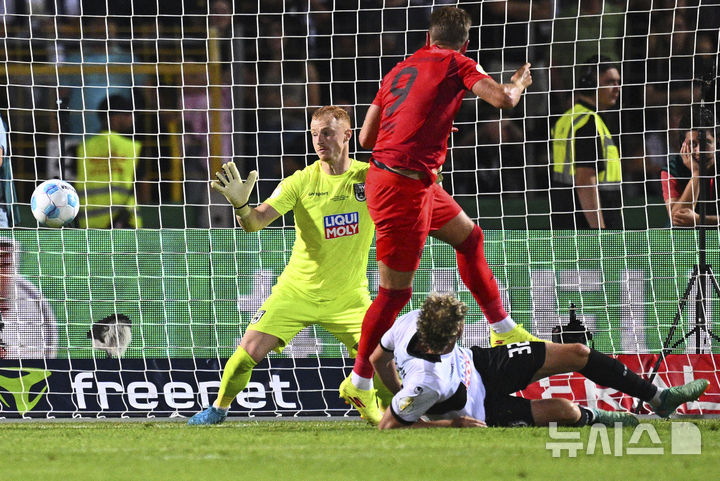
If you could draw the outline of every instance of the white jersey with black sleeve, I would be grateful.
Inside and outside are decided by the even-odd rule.
[[[394,357],[402,382],[402,388],[393,398],[391,408],[393,415],[400,421],[409,425],[424,417],[429,420],[450,419],[468,416],[485,421],[484,401],[485,397],[485,388],[479,373],[474,367],[472,351],[457,345],[450,353],[439,355],[426,354],[418,351],[417,321],[420,311],[414,310],[399,318],[382,338],[380,344],[385,351],[394,353]]]

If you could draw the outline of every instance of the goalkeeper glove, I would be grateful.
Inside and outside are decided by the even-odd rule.
[[[222,165],[222,171],[216,173],[217,180],[211,181],[211,187],[223,195],[232,204],[237,212],[247,206],[249,202],[249,198],[257,179],[257,171],[254,170],[249,173],[246,182],[242,181],[240,174],[234,162],[229,162]]]

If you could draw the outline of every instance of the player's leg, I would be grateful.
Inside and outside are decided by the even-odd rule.
[[[491,330],[491,345],[494,346],[529,340],[540,341],[515,323],[504,309],[497,283],[484,255],[483,236],[482,231],[461,209],[448,193],[436,185],[433,189],[433,214],[430,235],[451,245],[456,251],[458,269],[463,282],[470,291],[490,324]]]
[[[187,423],[193,425],[217,424],[223,421],[233,400],[248,384],[255,366],[272,350],[280,351],[307,324],[301,320],[314,310],[313,304],[290,289],[277,287],[253,317],[237,349],[225,365],[217,398],[212,406],[193,416]]]
[[[560,345],[542,342],[523,342],[492,348],[472,347],[474,366],[482,378],[487,394],[485,403],[488,425],[510,426],[515,425],[546,425],[550,422],[557,422],[561,424],[581,426],[598,422],[610,426],[617,422],[627,425],[637,425],[637,419],[629,413],[604,411],[599,409],[591,409],[576,405],[563,399],[532,401],[509,395],[526,387],[537,379],[536,374],[548,366],[548,358],[552,364],[552,352],[548,357],[548,351],[553,351],[552,346]]]
[[[411,298],[413,277],[418,266],[429,227],[429,215],[432,200],[429,190],[418,181],[371,166],[366,183],[366,193],[368,208],[376,227],[376,249],[380,280],[378,295],[364,316],[362,327],[362,332],[352,376],[352,384],[359,389],[368,391],[372,386],[373,369],[369,359],[383,334],[391,327],[398,314]]]
[[[277,336],[254,330],[248,330],[242,338],[238,347],[227,363],[224,369],[220,387],[214,406],[223,409],[228,409],[235,398],[248,384],[254,367],[272,350],[277,348],[281,345],[281,341]]]
[[[661,389],[632,371],[620,361],[581,344],[561,344],[547,343],[545,361],[541,368],[534,374],[531,382],[556,374],[571,372],[578,372],[597,384],[612,388],[639,399],[650,404],[658,415],[665,417],[669,416],[680,405],[697,399],[707,387],[709,383],[706,379],[698,379],[682,386],[673,387],[668,389]]]
[[[332,303],[332,307],[322,314],[318,323],[345,345],[350,356],[354,358],[357,354],[357,350],[361,336],[361,326],[364,315],[371,303],[367,289],[361,289],[354,293],[348,293],[336,302]],[[373,385],[380,411],[384,410],[392,400],[393,395],[382,382],[376,372],[373,378]],[[380,419],[367,419],[371,423]]]
[[[246,387],[249,381],[254,367],[272,350],[280,345],[280,340],[274,336],[249,329],[243,337],[240,344],[227,362],[223,370],[220,388],[214,404],[201,412],[196,414],[187,423],[191,425],[203,425],[218,424],[224,421],[230,406],[235,397]]]
[[[412,294],[412,281],[415,271],[400,271],[389,267],[383,261],[378,261],[378,268],[380,280],[380,285],[378,289],[378,294],[364,315],[362,326],[362,333],[353,370],[353,383],[357,388],[368,389],[372,386],[364,383],[362,379],[370,379],[373,375],[373,369],[369,359],[383,334],[391,327],[398,314],[409,301]]]
[[[607,411],[595,408],[591,409],[574,403],[567,399],[561,398],[551,398],[553,399],[531,400],[531,406],[532,414],[535,426],[546,426],[552,422],[558,423],[560,425],[580,427],[597,423],[612,427],[617,423],[627,426],[635,426],[640,422],[632,413],[622,412],[617,412]]]

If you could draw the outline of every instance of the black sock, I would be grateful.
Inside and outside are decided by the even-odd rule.
[[[581,427],[592,424],[594,420],[595,416],[593,411],[583,406],[578,405],[581,413],[581,417],[572,427]]]
[[[657,387],[648,381],[639,376],[630,370],[621,362],[595,350],[591,349],[588,361],[586,365],[579,373],[599,385],[615,389],[646,402],[650,401],[657,391]]]

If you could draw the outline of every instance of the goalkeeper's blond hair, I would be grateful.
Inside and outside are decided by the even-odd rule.
[[[326,116],[334,118],[339,121],[344,122],[349,126],[352,126],[350,117],[348,113],[344,108],[338,106],[330,105],[328,106],[324,106],[315,110],[312,116],[313,120],[321,118]]]
[[[465,316],[469,307],[450,293],[435,293],[429,294],[422,305],[417,323],[417,330],[421,342],[432,351],[437,353],[442,351],[462,333]]]

